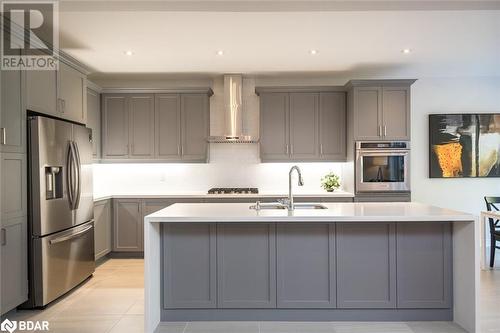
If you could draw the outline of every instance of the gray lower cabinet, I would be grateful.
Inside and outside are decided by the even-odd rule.
[[[0,272],[1,290],[0,313],[3,314],[26,301],[28,296],[27,255],[27,217],[25,216],[6,221],[2,220],[0,235],[1,242],[0,247],[0,264],[2,268]]]
[[[104,256],[112,251],[112,221],[111,200],[105,200],[94,203],[94,230],[95,258],[96,260]]]
[[[276,257],[275,224],[222,224],[217,224],[217,256],[218,288],[218,308],[276,308]]]
[[[350,223],[337,223],[336,237],[337,263],[337,308],[396,308],[396,235],[394,223],[362,223],[352,222]]]
[[[336,308],[336,302],[335,226],[335,224],[331,223],[322,224],[312,223],[277,223],[277,241],[276,245],[277,251],[277,308]]]
[[[397,223],[397,276],[398,280],[397,291],[397,302],[398,308],[450,308],[452,295],[452,257],[451,224],[447,222],[437,223],[417,222],[413,223]]]
[[[87,125],[92,131],[92,151],[94,159],[99,159],[101,156],[101,123],[100,100],[100,94],[93,90],[88,88],[86,96],[87,100]]]
[[[163,293],[164,308],[213,308],[217,307],[216,256],[216,224],[184,224],[163,224],[162,228],[164,244],[163,251],[163,264],[165,268]]]
[[[143,229],[141,207],[141,201],[137,199],[115,199],[113,202],[113,217],[114,221],[113,226],[114,228],[113,251],[118,252],[138,252],[143,251]]]
[[[122,94],[105,94],[102,99],[102,129],[103,159],[121,159],[128,158],[129,152],[128,146],[129,140],[129,127],[128,100],[126,95]]]
[[[24,89],[25,81],[25,72],[20,70],[9,70],[7,71],[1,71],[1,100],[0,117],[0,152],[14,152],[21,153],[26,152],[26,120],[25,93],[26,89]]]
[[[154,122],[155,124],[154,98],[154,94],[139,94],[128,96],[129,102],[129,157],[133,159],[152,159],[154,156]]]

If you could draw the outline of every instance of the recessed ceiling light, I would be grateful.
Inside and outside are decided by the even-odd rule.
[[[317,50],[313,49],[311,49],[310,52],[311,55],[315,55],[319,52]]]
[[[224,51],[222,50],[218,50],[216,54],[220,56],[224,55]]]
[[[124,54],[128,56],[132,56],[134,53],[134,52],[130,50],[126,50],[125,52],[124,50]]]
[[[409,54],[413,51],[411,49],[407,48],[404,49],[400,51],[404,54]]]

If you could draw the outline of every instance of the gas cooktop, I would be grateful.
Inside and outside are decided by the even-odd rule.
[[[208,190],[208,194],[258,194],[258,188],[210,188],[212,189]]]

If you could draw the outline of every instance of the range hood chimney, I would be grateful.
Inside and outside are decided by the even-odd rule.
[[[212,136],[209,138],[209,142],[222,143],[254,143],[258,141],[254,138],[243,134],[242,95],[242,75],[224,75],[224,116],[225,124],[224,128],[225,132],[223,136]]]

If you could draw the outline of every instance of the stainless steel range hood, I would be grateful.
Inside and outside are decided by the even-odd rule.
[[[224,128],[225,132],[223,136],[209,136],[209,142],[220,143],[254,143],[258,141],[257,139],[251,136],[243,134],[242,95],[242,75],[224,75],[224,112],[225,126]]]

